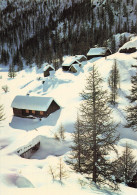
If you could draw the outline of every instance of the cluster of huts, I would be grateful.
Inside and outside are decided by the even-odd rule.
[[[84,55],[77,55],[73,57],[69,57],[65,59],[62,65],[62,70],[64,71],[68,71],[74,73],[76,73],[82,65],[81,62],[89,60],[96,57],[105,57],[112,54],[111,50],[109,48],[105,47],[102,47],[98,48],[91,48],[88,52],[86,56]],[[55,71],[55,70],[51,65],[47,65],[44,70],[44,77],[45,77],[49,76],[51,71]]]
[[[40,117],[38,118],[47,117],[52,113],[59,109],[60,109],[60,107],[58,103],[52,98],[50,97],[32,96],[26,95],[28,96],[16,96],[13,101],[11,107],[12,105],[14,115],[20,117],[29,118]],[[69,71],[75,73],[77,72],[79,68],[81,68],[82,65],[81,62],[92,59],[92,58],[97,57],[104,57],[110,55],[111,53],[110,49],[105,47],[100,47],[102,48],[91,48],[87,54],[87,56],[83,55],[77,55],[73,57],[69,58],[68,58],[63,62],[62,66],[62,70],[65,71]],[[44,69],[44,77],[45,77],[49,76],[51,71],[55,71],[53,67],[50,65],[46,65]]]

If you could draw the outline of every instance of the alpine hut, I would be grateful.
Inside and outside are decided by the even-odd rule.
[[[62,70],[65,71],[71,71],[71,66],[74,64],[78,64],[79,67],[81,67],[81,63],[75,58],[68,58],[63,62],[62,66]]]
[[[13,101],[11,105],[11,106],[13,109],[14,116],[22,117],[25,118],[25,117],[32,118],[38,117],[42,118],[43,117],[47,117],[52,113],[59,109],[60,109],[60,107],[54,99],[50,97],[32,96],[28,96],[28,95],[26,96],[16,96]]]
[[[44,69],[44,77],[45,77],[49,76],[51,71],[55,71],[55,70],[51,65],[47,65]]]
[[[112,54],[111,50],[109,48],[103,47],[99,47],[101,48],[92,48],[88,51],[87,55],[87,59],[89,60],[95,57],[105,57]]]

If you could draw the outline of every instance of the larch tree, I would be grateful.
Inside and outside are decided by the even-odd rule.
[[[118,93],[118,84],[120,87],[120,76],[119,71],[118,69],[116,60],[115,59],[114,64],[112,67],[112,71],[111,69],[110,75],[108,79],[108,81],[110,88],[111,91],[110,96],[110,103],[114,105],[116,104],[116,101]]]
[[[135,76],[132,76],[131,80],[132,86],[131,93],[128,97],[127,95],[128,100],[129,98],[130,104],[127,108],[126,110],[127,114],[126,118],[127,120],[126,128],[127,126],[127,128],[131,128],[135,131],[137,131],[137,71]]]
[[[58,130],[58,133],[61,140],[65,140],[65,129],[62,123],[61,123]]]
[[[58,177],[61,184],[62,186],[63,182],[63,178],[64,179],[68,177],[67,170],[65,168],[65,164],[62,159],[63,158],[59,158],[58,168],[59,172],[58,171],[57,177]]]
[[[82,153],[84,162],[82,166],[82,171],[88,174],[90,179],[94,182],[98,184],[103,184],[101,185],[107,184],[114,189],[116,189],[115,180],[112,176],[114,171],[113,163],[109,161],[107,157],[110,151],[114,150],[116,152],[115,146],[114,145],[118,138],[116,134],[116,125],[114,125],[111,116],[111,111],[107,105],[108,99],[107,92],[102,89],[102,82],[103,82],[94,66],[93,65],[93,69],[88,79],[86,84],[85,89],[82,94],[83,102],[80,108],[80,112],[81,122],[83,130],[81,149]],[[77,142],[76,142],[74,138],[74,143],[78,146]],[[77,131],[76,134],[77,136]],[[73,151],[73,146],[72,149]]]
[[[84,127],[79,115],[78,113],[77,115],[77,119],[75,123],[75,129],[73,133],[72,132],[73,145],[71,146],[71,150],[72,150],[71,154],[69,158],[69,160],[67,160],[67,163],[71,165],[72,169],[76,171],[77,172],[78,172],[82,173],[83,171],[83,166],[85,159],[84,161],[83,148],[83,144],[84,136],[83,138],[84,132]]]
[[[133,154],[132,150],[128,144],[127,143],[122,154],[119,158],[118,157],[116,168],[117,166],[117,176],[116,176],[119,181],[121,182],[125,182],[127,184],[132,181],[133,176],[136,172],[137,168],[137,161],[135,160],[135,156]]]

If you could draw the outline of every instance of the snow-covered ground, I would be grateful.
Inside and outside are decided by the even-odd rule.
[[[43,79],[43,72],[44,66],[39,70],[34,67],[31,70],[27,68],[24,70],[18,73],[14,79],[8,78],[8,70],[2,66],[0,69],[0,75],[3,78],[0,79],[0,104],[4,104],[5,120],[1,122],[0,127],[0,195],[17,195],[32,194],[51,195],[55,194],[66,195],[72,194],[87,195],[97,194],[104,195],[106,194],[137,195],[137,189],[128,187],[121,183],[120,187],[121,191],[116,193],[113,192],[109,189],[100,190],[93,185],[84,187],[80,186],[79,181],[82,177],[82,176],[73,172],[68,165],[65,164],[65,160],[69,154],[71,143],[71,134],[74,130],[74,124],[76,120],[77,111],[79,107],[81,100],[80,94],[84,88],[86,82],[86,78],[92,68],[93,64],[95,64],[101,76],[104,80],[104,87],[109,90],[107,80],[115,59],[117,60],[117,64],[119,69],[121,82],[119,91],[118,104],[113,110],[113,117],[115,122],[120,124],[117,131],[120,133],[120,139],[117,145],[119,153],[123,150],[125,143],[129,142],[137,161],[137,134],[130,129],[124,128],[125,121],[125,108],[129,103],[125,96],[128,95],[131,88],[131,76],[135,74],[135,68],[131,67],[131,65],[137,64],[137,52],[130,54],[116,53],[105,58],[98,58],[82,63],[82,69],[77,73],[63,72],[61,68],[49,77]],[[52,114],[48,118],[44,118],[40,121],[39,119],[29,119],[14,117],[11,104],[16,95],[25,95],[28,93],[38,96],[53,97],[58,102],[61,107],[61,109]],[[39,137],[41,143],[40,148],[30,159],[25,159],[18,156],[16,152],[18,148],[28,144],[32,139]],[[67,178],[63,181],[65,185],[60,185],[58,178],[53,183],[52,178],[49,172],[49,166],[52,166],[57,175],[59,171],[58,165],[60,156],[64,162],[67,173]],[[65,141],[60,142],[54,139],[54,134],[62,123],[66,131],[65,134]],[[1,88],[4,84],[9,86],[9,92],[5,93]],[[44,79],[45,83],[41,84]]]

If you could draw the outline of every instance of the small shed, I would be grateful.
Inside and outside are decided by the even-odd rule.
[[[44,77],[46,77],[50,75],[50,71],[55,71],[54,67],[50,66],[52,65],[47,65],[44,69]]]
[[[80,62],[86,61],[87,59],[88,58],[84,55],[75,55],[76,59]]]
[[[112,54],[111,50],[109,48],[103,47],[99,47],[101,48],[92,48],[88,51],[87,55],[87,59],[89,60],[95,57],[104,57]]]
[[[13,109],[14,116],[26,118],[33,118],[37,117],[41,118],[44,117],[48,117],[51,113],[55,112],[55,111],[60,109],[60,107],[54,99],[50,97],[32,96],[16,96],[13,101],[11,105],[11,106]]]
[[[72,59],[73,58],[69,58],[65,60],[62,65],[62,70],[65,71],[69,71],[71,66],[74,64],[79,64],[80,67],[81,65],[81,64],[78,60],[74,58]]]

